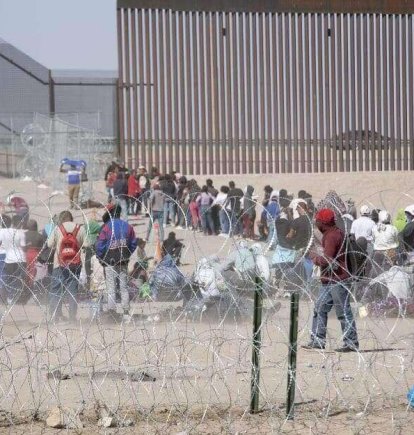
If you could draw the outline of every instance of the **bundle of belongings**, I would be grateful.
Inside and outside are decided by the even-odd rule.
[[[240,241],[225,263],[221,265],[217,256],[201,259],[197,265],[193,278],[193,282],[199,289],[198,297],[192,299],[186,307],[187,312],[194,316],[203,314],[203,317],[225,319],[235,319],[248,318],[252,312],[252,301],[248,298],[253,296],[258,277],[265,286],[270,277],[270,270],[267,260],[262,252],[261,244],[254,244],[250,249],[246,241]]]
[[[178,301],[182,299],[190,299],[193,292],[192,290],[191,281],[186,278],[177,266],[175,261],[171,255],[167,254],[161,260],[151,275],[148,282],[153,300],[162,301]]]
[[[414,283],[413,276],[406,268],[398,266],[393,266],[388,271],[384,272],[375,278],[371,280],[365,290],[362,300],[363,307],[360,308],[360,313],[363,318],[365,315],[394,317],[395,316],[414,316],[414,300],[412,292],[412,288]]]

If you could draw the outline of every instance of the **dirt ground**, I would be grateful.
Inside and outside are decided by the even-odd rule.
[[[265,300],[265,307],[270,307],[278,300],[282,305],[279,312],[265,317],[262,332],[260,395],[261,414],[249,415],[252,319],[220,321],[204,319],[200,321],[172,316],[156,321],[141,320],[144,314],[156,314],[175,307],[173,303],[138,303],[133,306],[135,320],[127,325],[103,325],[90,320],[90,307],[85,301],[80,304],[80,322],[75,325],[46,323],[44,308],[33,300],[26,307],[16,306],[3,318],[0,331],[0,433],[59,433],[46,427],[44,421],[50,409],[59,405],[78,415],[84,424],[83,433],[240,433],[335,433],[340,434],[409,432],[414,422],[414,413],[407,405],[406,393],[413,384],[414,332],[412,319],[370,318],[356,319],[361,347],[360,352],[341,355],[331,351],[341,344],[339,323],[332,312],[329,319],[328,344],[326,352],[311,352],[300,349],[298,355],[295,421],[287,421],[285,414],[289,320],[289,301],[280,293]],[[303,188],[313,194],[316,203],[330,188],[354,199],[357,204],[367,203],[394,212],[400,207],[413,203],[411,173],[388,173],[320,174],[231,177],[241,186],[252,183],[260,197],[265,184],[295,192]],[[33,215],[42,227],[50,216],[64,208],[68,199],[63,195],[51,197],[51,189],[36,188],[35,183],[0,179],[0,199],[13,189],[28,199]],[[190,273],[196,261],[203,256],[216,254],[224,260],[233,246],[234,240],[185,231],[176,231],[186,246],[183,271]],[[106,429],[98,427],[97,406],[105,404],[121,422],[130,418],[135,426]],[[312,301],[304,297],[300,303],[299,344],[307,342],[312,314]],[[96,183],[96,199],[105,202],[104,183]],[[144,236],[146,220],[134,221],[137,235]],[[144,372],[155,378],[153,382],[132,378],[131,374]],[[81,223],[91,212],[75,211],[75,219]],[[229,181],[229,177],[214,176],[216,187]],[[154,250],[154,243],[149,243],[148,254]],[[65,376],[52,375],[54,369]]]

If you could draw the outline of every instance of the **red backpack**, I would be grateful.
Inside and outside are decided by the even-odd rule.
[[[60,245],[58,256],[58,261],[60,266],[65,267],[72,265],[78,265],[81,263],[80,250],[79,244],[76,238],[80,228],[77,224],[75,228],[71,233],[66,231],[63,225],[59,225],[59,228],[63,236]]]

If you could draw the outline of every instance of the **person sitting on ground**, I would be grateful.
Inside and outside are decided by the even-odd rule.
[[[145,239],[137,238],[136,262],[134,264],[131,276],[134,281],[137,288],[140,288],[142,284],[148,281],[148,275],[147,270],[148,272],[149,263],[148,263],[151,258],[147,256],[145,249],[146,245]]]
[[[180,264],[180,260],[182,251],[184,247],[184,246],[180,241],[176,239],[176,235],[174,232],[170,232],[168,235],[167,239],[163,242],[162,247],[162,251],[163,255],[165,255],[169,254],[175,261],[178,267]]]

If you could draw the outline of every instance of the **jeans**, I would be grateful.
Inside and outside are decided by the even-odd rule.
[[[78,304],[76,299],[78,288],[79,279],[81,271],[81,265],[77,266],[61,267],[53,268],[51,289],[49,295],[49,300],[50,318],[53,319],[57,313],[61,313],[63,301],[67,293],[69,296],[69,317],[72,321],[76,319]]]
[[[347,346],[358,347],[358,339],[355,322],[350,304],[350,293],[347,282],[342,281],[334,284],[322,284],[319,290],[318,298],[315,302],[312,326],[311,339],[312,341],[324,346],[325,344],[328,318],[328,314],[334,305],[337,317],[341,325],[343,342]]]
[[[201,217],[201,222],[204,233],[208,233],[209,229],[213,234],[214,232],[214,224],[211,211],[211,207],[209,205],[205,206],[206,205],[201,205],[200,211]]]
[[[226,234],[228,234],[230,229],[229,218],[228,212],[224,209],[220,209],[219,214],[221,230],[221,233]]]
[[[147,231],[146,240],[149,240],[150,234],[152,229],[153,223],[158,222],[159,230],[159,241],[163,243],[164,237],[164,230],[163,226],[164,218],[164,213],[161,211],[153,211],[151,214],[149,222]]]
[[[122,307],[124,311],[129,311],[129,293],[127,284],[128,264],[108,265],[105,269],[106,282],[107,298],[107,310],[116,310],[116,285],[117,279],[119,279],[119,283],[121,298]]]
[[[127,221],[128,219],[128,206],[126,198],[122,197],[117,197],[115,203],[116,201],[116,205],[119,205],[121,208],[121,219]]]
[[[170,200],[166,200],[164,203],[164,224],[166,225],[168,224],[168,220],[169,218],[172,225],[176,224],[175,223],[176,211],[176,205],[174,201]]]

